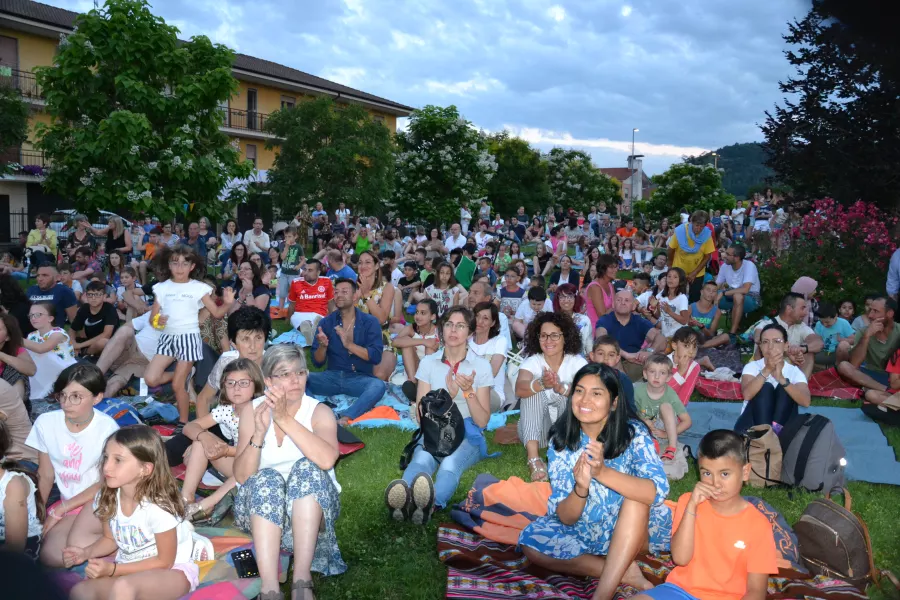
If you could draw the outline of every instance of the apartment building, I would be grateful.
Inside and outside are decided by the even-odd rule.
[[[395,132],[397,118],[410,115],[411,107],[355,89],[267,60],[237,53],[232,71],[238,82],[238,92],[221,107],[225,115],[222,130],[238,143],[244,157],[253,162],[262,175],[273,165],[276,150],[266,149],[266,143],[275,138],[264,129],[269,113],[316,96],[329,96],[340,102],[362,105],[373,117]],[[18,90],[31,109],[31,123],[49,122],[42,93],[33,73],[34,67],[52,65],[61,35],[72,32],[78,13],[27,0],[0,0],[0,85],[11,86]],[[0,218],[9,213],[10,226],[0,221],[0,244],[15,239],[19,230],[30,229],[37,214],[72,207],[71,201],[46,193],[42,187],[44,156],[34,148],[34,132],[32,127],[27,142],[19,148],[0,149],[0,161],[17,163],[23,166],[16,174],[0,179]]]

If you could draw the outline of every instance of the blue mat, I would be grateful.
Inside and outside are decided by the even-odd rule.
[[[900,464],[896,460],[894,450],[889,444],[880,427],[857,408],[811,407],[799,411],[825,416],[833,422],[838,436],[846,451],[847,466],[846,471],[847,479],[875,483],[900,485]],[[692,428],[679,436],[679,442],[690,446],[695,456],[700,439],[708,432],[717,429],[732,429],[740,413],[741,402],[691,402],[687,408],[692,420]]]

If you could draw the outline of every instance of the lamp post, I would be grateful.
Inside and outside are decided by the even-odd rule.
[[[714,167],[717,171],[717,167],[718,155],[716,152],[712,152],[711,154],[714,159]]]
[[[634,200],[635,178],[635,134],[640,130],[637,128],[633,128],[632,133],[632,153],[630,162],[631,164],[631,175],[630,194],[631,198],[629,200],[629,214],[630,212],[630,207]]]

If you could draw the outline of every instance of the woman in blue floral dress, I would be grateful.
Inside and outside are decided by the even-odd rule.
[[[612,598],[620,581],[643,590],[651,587],[634,560],[639,551],[657,552],[670,549],[672,512],[663,505],[669,490],[669,484],[649,433],[625,403],[618,403],[618,377],[614,369],[594,362],[581,368],[574,376],[571,395],[564,412],[551,429],[551,441],[548,453],[550,483],[552,488],[547,514],[526,527],[519,540],[525,555],[534,563],[555,572],[600,578],[593,600]]]

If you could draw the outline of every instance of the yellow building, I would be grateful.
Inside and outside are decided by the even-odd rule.
[[[240,85],[238,91],[222,108],[226,115],[222,130],[238,142],[244,157],[252,161],[260,171],[268,170],[274,163],[275,152],[264,147],[274,136],[262,131],[269,114],[283,107],[293,105],[305,98],[327,95],[338,101],[360,105],[392,131],[396,131],[397,118],[409,115],[413,108],[279,64],[243,54],[236,54],[232,72]],[[31,122],[49,122],[42,93],[33,74],[34,67],[51,65],[61,36],[71,32],[78,13],[27,0],[14,0],[0,3],[0,84],[17,88],[31,108]],[[44,166],[43,155],[33,148],[34,131],[32,126],[28,141],[21,148],[0,149],[0,162],[16,162],[24,167],[19,173],[0,179],[0,216],[10,214],[9,227],[0,222],[0,243],[15,240],[19,231],[31,229],[36,214],[72,207],[71,202],[45,193],[41,185],[40,168]]]

